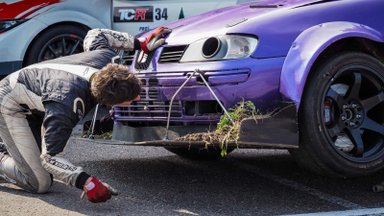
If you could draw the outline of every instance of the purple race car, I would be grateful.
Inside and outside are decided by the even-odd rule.
[[[271,113],[256,125],[242,125],[238,146],[246,148],[268,147],[289,149],[299,163],[321,173],[342,177],[367,175],[384,167],[384,16],[384,0],[261,0],[208,12],[166,25],[173,30],[166,40],[166,44],[147,56],[145,61],[137,62],[138,53],[132,53],[126,56],[125,61],[143,82],[143,90],[140,101],[129,107],[115,107],[113,138],[131,143],[147,142],[169,144],[166,148],[181,156],[200,156],[205,153],[217,153],[217,150],[185,145],[172,145],[173,138],[189,133],[213,130],[222,114],[242,100],[252,101],[258,109]]]

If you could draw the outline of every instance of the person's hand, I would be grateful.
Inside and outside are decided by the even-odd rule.
[[[158,47],[162,45],[165,41],[164,37],[170,33],[171,31],[172,30],[165,27],[158,27],[150,33],[147,37],[143,38],[138,38],[139,42],[140,42],[140,46],[143,52],[146,54],[154,50]]]
[[[83,187],[84,192],[86,195],[89,201],[94,202],[92,203],[104,202],[111,198],[111,195],[117,195],[117,191],[111,187],[107,184],[102,182],[96,178],[94,177],[89,177],[85,183]]]

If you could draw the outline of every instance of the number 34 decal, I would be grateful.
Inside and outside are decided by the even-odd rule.
[[[155,11],[154,16],[155,14],[154,18],[155,16],[155,20],[162,20],[160,19],[168,20],[168,17],[167,8],[162,8],[164,9],[158,8],[156,8]]]

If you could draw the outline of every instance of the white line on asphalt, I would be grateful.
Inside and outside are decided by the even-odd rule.
[[[288,215],[283,215],[286,216],[336,216],[334,215],[341,216],[357,216],[370,215],[370,216],[377,215],[383,215],[384,213],[384,208],[373,208],[369,209],[359,209],[353,210],[339,211],[327,212],[309,213],[302,214]]]
[[[268,173],[266,173],[266,170],[263,170],[254,166],[252,166],[244,162],[239,161],[237,160],[231,159],[231,164],[235,165],[239,167],[239,169],[243,169],[249,172],[251,172],[262,177],[273,181],[292,188],[299,191],[309,194],[331,203],[344,207],[348,209],[364,209],[364,207],[360,205],[344,199],[336,196],[331,195],[310,187],[306,186],[294,181],[275,175]]]

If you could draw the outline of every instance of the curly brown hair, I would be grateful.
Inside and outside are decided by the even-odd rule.
[[[109,64],[104,67],[92,77],[91,86],[91,92],[98,102],[102,104],[111,106],[117,104],[121,103],[128,100],[132,100],[136,98],[140,93],[141,89],[141,83],[139,79],[125,66],[117,64]]]

